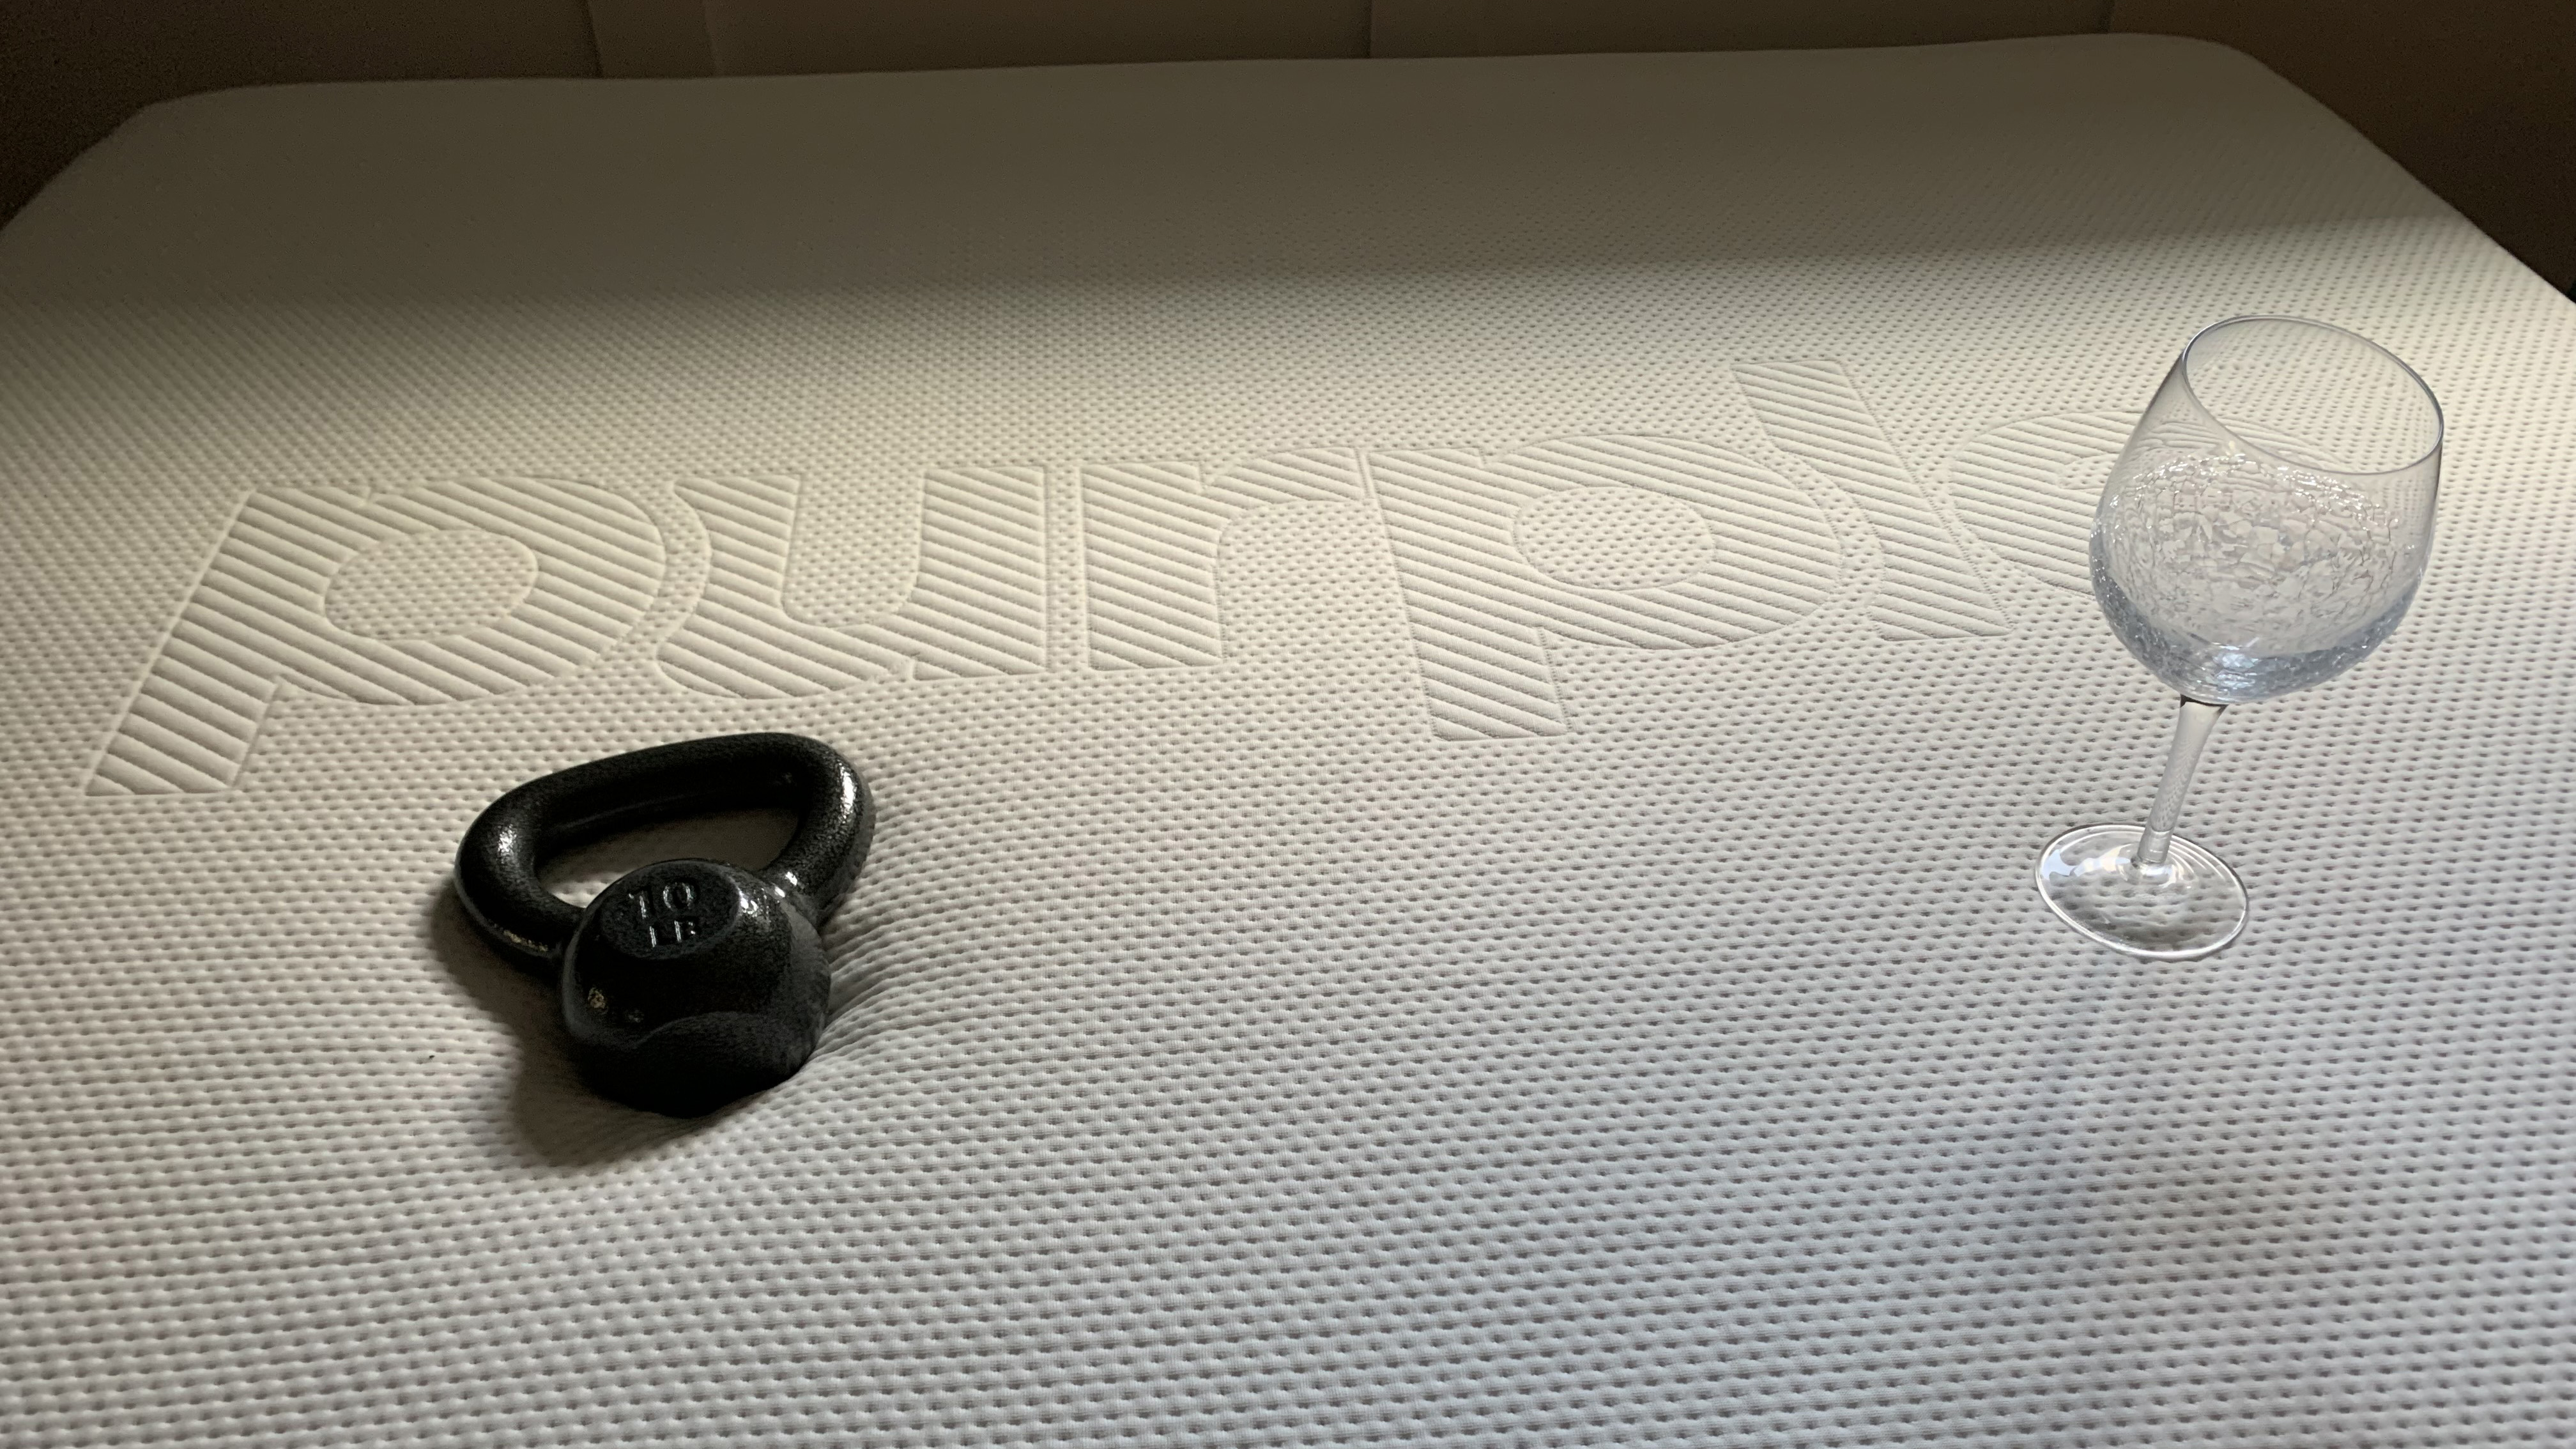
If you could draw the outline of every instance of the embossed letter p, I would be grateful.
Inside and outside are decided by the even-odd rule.
[[[93,766],[86,788],[93,795],[217,793],[234,784],[279,686],[326,698],[379,706],[450,702],[500,695],[573,672],[625,635],[660,586],[664,557],[658,529],[633,503],[594,485],[555,479],[461,479],[372,495],[334,488],[265,490],[247,497]]]
[[[1687,440],[1624,436],[1558,440],[1490,459],[1457,450],[1370,453],[1370,469],[1396,557],[1434,733],[1443,739],[1508,738],[1563,734],[1568,727],[1551,658],[1550,640],[1651,649],[1688,649],[1734,642],[1784,626],[1814,610],[1836,585],[1841,558],[1830,525],[1807,494],[1742,454]]]

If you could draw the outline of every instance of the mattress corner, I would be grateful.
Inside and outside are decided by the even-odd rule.
[[[2277,71],[2245,51],[2220,41],[2192,36],[2156,32],[2115,30],[2090,38],[2097,44],[2121,47],[2142,58],[2161,52],[2168,61],[2202,64],[2215,71],[2250,72],[2298,90]]]

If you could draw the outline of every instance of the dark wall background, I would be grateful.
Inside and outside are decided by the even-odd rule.
[[[2323,101],[2543,275],[2564,288],[2576,282],[2576,0],[2117,0],[2114,28],[2205,37],[2246,50]]]
[[[585,0],[0,0],[0,217],[13,212],[64,164],[140,108],[159,100],[226,87],[300,81],[481,76],[594,76],[600,72]]]

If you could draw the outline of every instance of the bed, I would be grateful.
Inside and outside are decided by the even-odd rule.
[[[86,1444],[2438,1444],[2548,1442],[2570,1432],[2570,801],[2576,766],[2576,309],[2318,105],[2240,54],[2190,41],[2090,35],[1897,50],[1200,64],[751,79],[379,83],[234,91],[155,107],[84,157],[0,234],[0,800],[0,1284],[0,1412],[26,1447]],[[2089,949],[2042,908],[2030,862],[2065,827],[2144,811],[2172,701],[2109,635],[2087,590],[2084,531],[2109,455],[2195,328],[2254,311],[2341,323],[2414,363],[2448,409],[2440,538],[2412,617],[2363,667],[2223,723],[2188,823],[2246,876],[2254,924],[2217,958],[2156,966]],[[608,752],[741,729],[804,732],[841,749],[876,794],[877,845],[825,934],[835,1016],[801,1075],[728,1111],[684,1122],[602,1102],[566,1066],[549,994],[476,941],[449,889],[458,836],[507,787]],[[621,838],[559,864],[567,893],[673,852],[762,859],[786,826],[758,811]]]

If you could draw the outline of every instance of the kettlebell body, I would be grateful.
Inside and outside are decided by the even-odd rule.
[[[614,1100],[676,1116],[696,1116],[792,1077],[811,1055],[825,1021],[831,976],[816,924],[856,875],[872,832],[873,814],[864,787],[837,752],[801,736],[762,734],[685,742],[592,762],[521,786],[484,811],[461,845],[455,880],[468,915],[494,947],[529,969],[555,973],[562,1019],[577,1068],[594,1088]],[[757,805],[786,805],[800,812],[797,831],[775,860],[757,872],[703,858],[661,861],[629,872],[580,909],[545,891],[536,875],[544,860],[576,845],[651,821]]]

